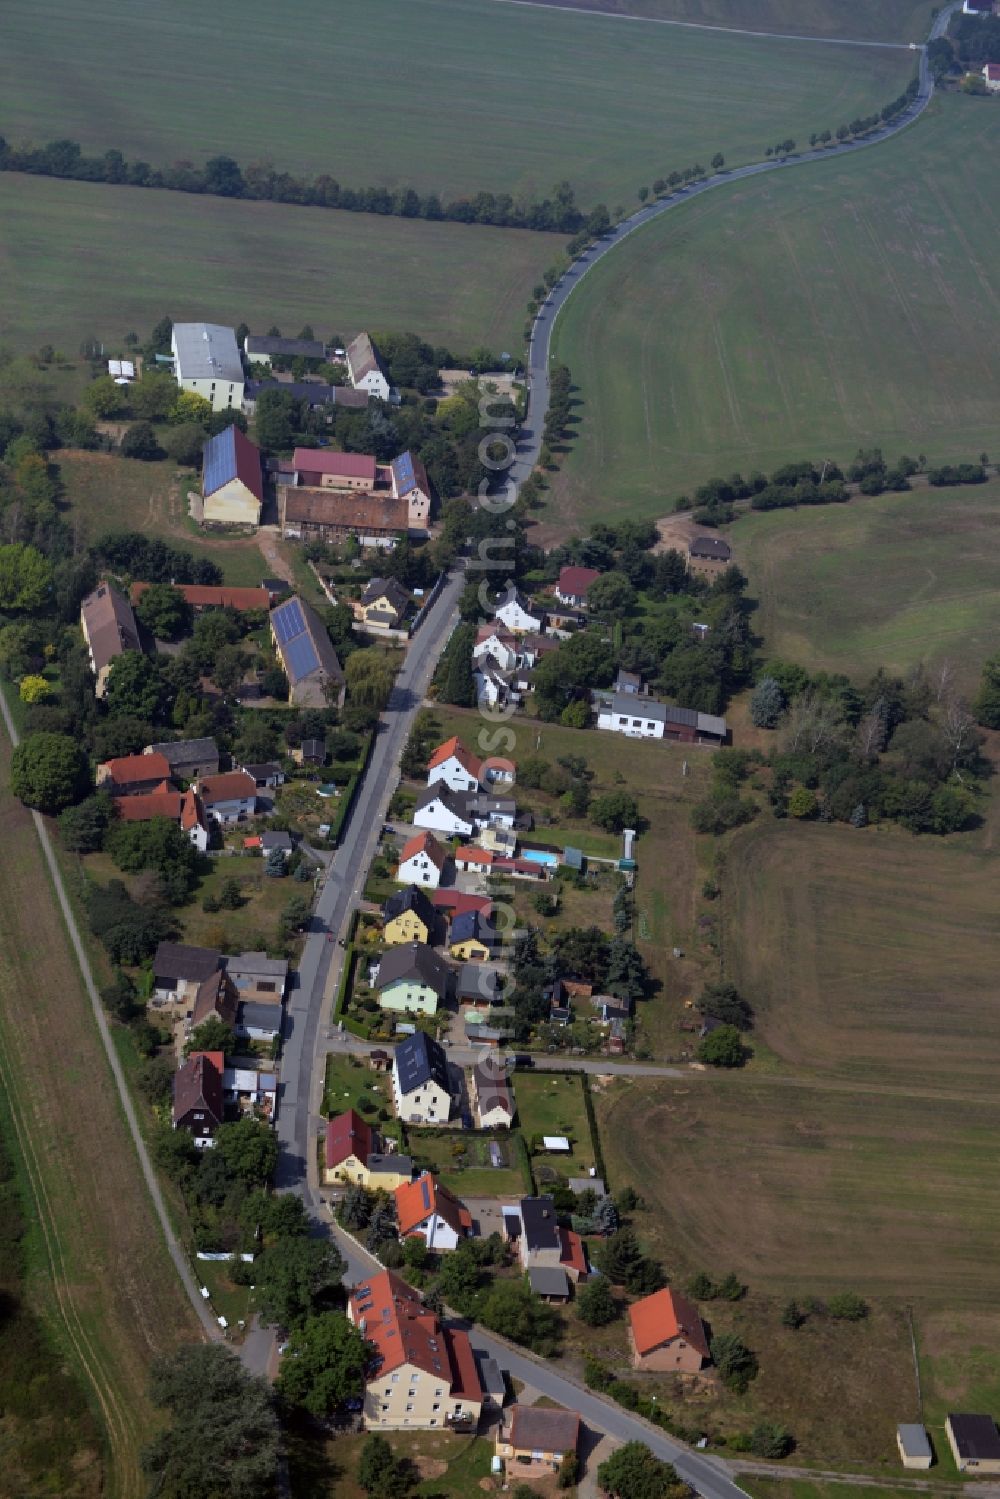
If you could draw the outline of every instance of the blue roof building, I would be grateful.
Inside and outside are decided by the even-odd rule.
[[[203,521],[208,524],[259,525],[264,493],[259,450],[237,426],[231,425],[208,440],[203,448]]]
[[[270,616],[271,635],[282,667],[288,679],[290,701],[297,706],[322,707],[335,703],[342,707],[345,694],[345,677],[335,650],[322,622],[314,610],[302,600],[293,596],[272,610]]]

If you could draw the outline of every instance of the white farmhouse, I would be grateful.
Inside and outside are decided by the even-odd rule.
[[[363,331],[348,346],[346,352],[347,367],[353,389],[366,391],[371,396],[386,401],[392,399],[392,389],[376,346],[368,334]]]
[[[201,396],[209,402],[214,410],[241,409],[244,390],[244,373],[234,329],[207,323],[174,323],[171,335],[171,349],[174,360],[174,372],[178,387]]]
[[[475,825],[466,812],[463,796],[452,792],[445,786],[437,784],[428,787],[419,794],[413,816],[414,826],[453,836],[472,837]]]
[[[495,619],[516,635],[541,631],[545,620],[544,611],[537,609],[529,598],[516,588],[511,588],[494,611]]]

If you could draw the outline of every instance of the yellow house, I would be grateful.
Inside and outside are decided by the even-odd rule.
[[[415,886],[410,886],[395,893],[387,900],[383,909],[384,925],[383,934],[386,944],[392,946],[415,942],[426,945],[430,943],[436,924],[435,908],[421,889]]]
[[[460,912],[453,918],[449,939],[449,949],[451,956],[466,961],[486,962],[491,956],[495,934],[494,930],[478,910]]]
[[[359,610],[364,623],[371,629],[393,629],[399,626],[410,604],[410,595],[396,579],[375,578],[369,584],[360,601]]]
[[[563,1409],[541,1408],[514,1404],[505,1414],[496,1436],[495,1454],[503,1460],[508,1478],[537,1477],[557,1471],[564,1457],[578,1450],[581,1423],[579,1414]]]
[[[209,524],[238,524],[256,527],[259,523],[263,500],[263,484],[259,449],[236,427],[231,425],[207,441],[203,451],[203,521]]]
[[[327,1125],[324,1167],[324,1184],[347,1183],[368,1186],[368,1159],[376,1147],[373,1129],[352,1109],[329,1120]]]
[[[466,961],[472,961],[485,962],[491,957],[491,949],[478,938],[472,938],[451,944],[449,950],[452,957]]]

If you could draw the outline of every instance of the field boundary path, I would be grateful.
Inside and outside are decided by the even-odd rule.
[[[703,194],[746,179],[822,161],[834,160],[883,143],[914,123],[923,114],[933,95],[934,87],[925,44],[915,49],[919,56],[918,89],[913,101],[894,119],[863,139],[806,151],[782,159],[759,162],[714,174],[695,186],[683,189],[637,210],[576,259],[551,290],[532,321],[528,354],[528,403],[509,477],[522,484],[537,465],[542,443],[542,433],[549,404],[549,365],[552,358],[552,340],[559,315],[587,272],[619,246],[629,236],[652,221]],[[935,16],[927,41],[942,37],[953,13],[959,8],[962,0],[953,0]],[[545,0],[497,0],[497,3],[534,4]]]
[[[624,21],[721,33],[762,39],[884,49],[909,50],[911,43],[798,34],[764,31],[670,18],[634,15],[626,13],[605,11],[558,0],[495,0],[495,2],[532,8],[547,9],[615,21]]]
[[[175,1233],[138,1120],[121,1063],[113,1042],[110,1029],[47,827],[40,813],[32,810],[31,814],[60,910],[113,1078],[121,1107],[169,1254],[187,1294],[207,1335],[216,1340],[222,1335],[213,1316],[206,1306],[192,1273],[186,1251]],[[0,690],[0,712],[11,744],[15,749],[20,741],[5,695]]]

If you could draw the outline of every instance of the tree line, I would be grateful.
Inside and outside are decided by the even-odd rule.
[[[55,140],[39,147],[15,147],[0,135],[0,169],[59,178],[257,201],[265,201],[410,218],[574,234],[582,228],[587,217],[576,204],[574,190],[567,181],[556,184],[551,196],[532,202],[516,202],[511,194],[485,192],[444,202],[437,193],[419,194],[414,188],[344,187],[332,176],[298,177],[265,161],[251,163],[244,169],[229,155],[214,156],[200,166],[186,159],[158,168],[143,160],[130,161],[116,148],[95,156],[85,156],[79,143],[70,139]]]

